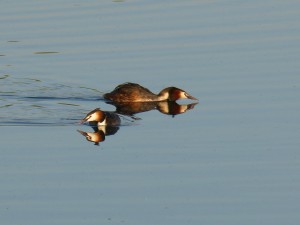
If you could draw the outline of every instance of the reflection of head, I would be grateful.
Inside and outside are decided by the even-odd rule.
[[[157,109],[162,113],[175,116],[175,115],[184,113],[191,109],[193,109],[196,104],[198,104],[199,103],[195,103],[183,105],[179,105],[178,103],[174,102],[167,101],[165,102],[159,102]]]
[[[91,127],[94,129],[94,132],[85,132],[80,130],[76,130],[85,137],[87,141],[94,142],[97,146],[99,143],[104,141],[106,136],[113,135],[119,130],[119,127],[117,126],[104,126],[100,125],[100,126]]]
[[[85,136],[87,141],[94,142],[96,146],[97,144],[98,146],[99,142],[103,142],[105,139],[105,135],[103,131],[101,130],[99,130],[95,132],[86,132],[79,130],[77,130],[78,132],[84,136]]]

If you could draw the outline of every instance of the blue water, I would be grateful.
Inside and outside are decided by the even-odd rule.
[[[0,130],[1,134],[0,163],[0,224],[131,224],[299,224],[300,152],[299,102],[300,64],[300,24],[300,4],[296,1],[212,1],[90,1],[80,2],[58,1],[11,1],[2,1],[0,12],[0,82]],[[134,115],[139,119],[129,117],[114,135],[108,135],[98,146],[86,140],[77,130],[93,132],[92,127],[78,123],[85,114],[98,107],[104,110],[115,111],[115,107],[102,101],[101,95],[122,82],[138,82],[156,93],[166,86],[179,86],[200,100],[194,108],[174,117],[155,110]],[[180,100],[179,105],[191,102]]]

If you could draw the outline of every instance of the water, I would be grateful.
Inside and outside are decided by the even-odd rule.
[[[298,224],[300,219],[299,212],[300,163],[299,158],[299,96],[300,4],[296,1],[226,1],[148,1],[90,1],[80,2],[58,1],[3,1],[0,10],[0,78],[0,125],[1,134],[0,181],[0,221],[4,224],[236,224]],[[120,127],[114,135],[106,136],[104,141],[95,146],[93,142],[88,142],[77,130],[93,132],[91,127],[77,123],[88,112],[98,107],[105,110],[114,111],[114,107],[101,100],[101,94],[112,89],[119,84],[128,81],[137,82],[156,92],[167,86],[178,86],[201,100],[194,108],[174,117],[161,113],[157,110],[136,114],[139,120],[128,117],[125,125]],[[178,104],[190,104],[184,100]]]

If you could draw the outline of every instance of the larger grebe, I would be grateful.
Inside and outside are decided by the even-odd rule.
[[[112,92],[104,94],[104,98],[108,100],[110,100],[114,102],[143,102],[166,101],[175,101],[178,99],[186,99],[199,100],[194,97],[190,95],[186,92],[185,91],[175,87],[169,87],[164,89],[157,95],[153,93],[149,90],[147,88],[143,87],[138,84],[134,83],[125,83],[116,87]]]

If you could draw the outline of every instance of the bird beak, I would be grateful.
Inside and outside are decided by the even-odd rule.
[[[83,119],[81,120],[77,123],[82,124],[87,120]]]
[[[89,117],[84,117],[82,120],[81,119],[79,123],[82,124],[86,122],[88,118]]]
[[[84,119],[83,119],[79,121],[79,124],[82,124],[87,121]]]

